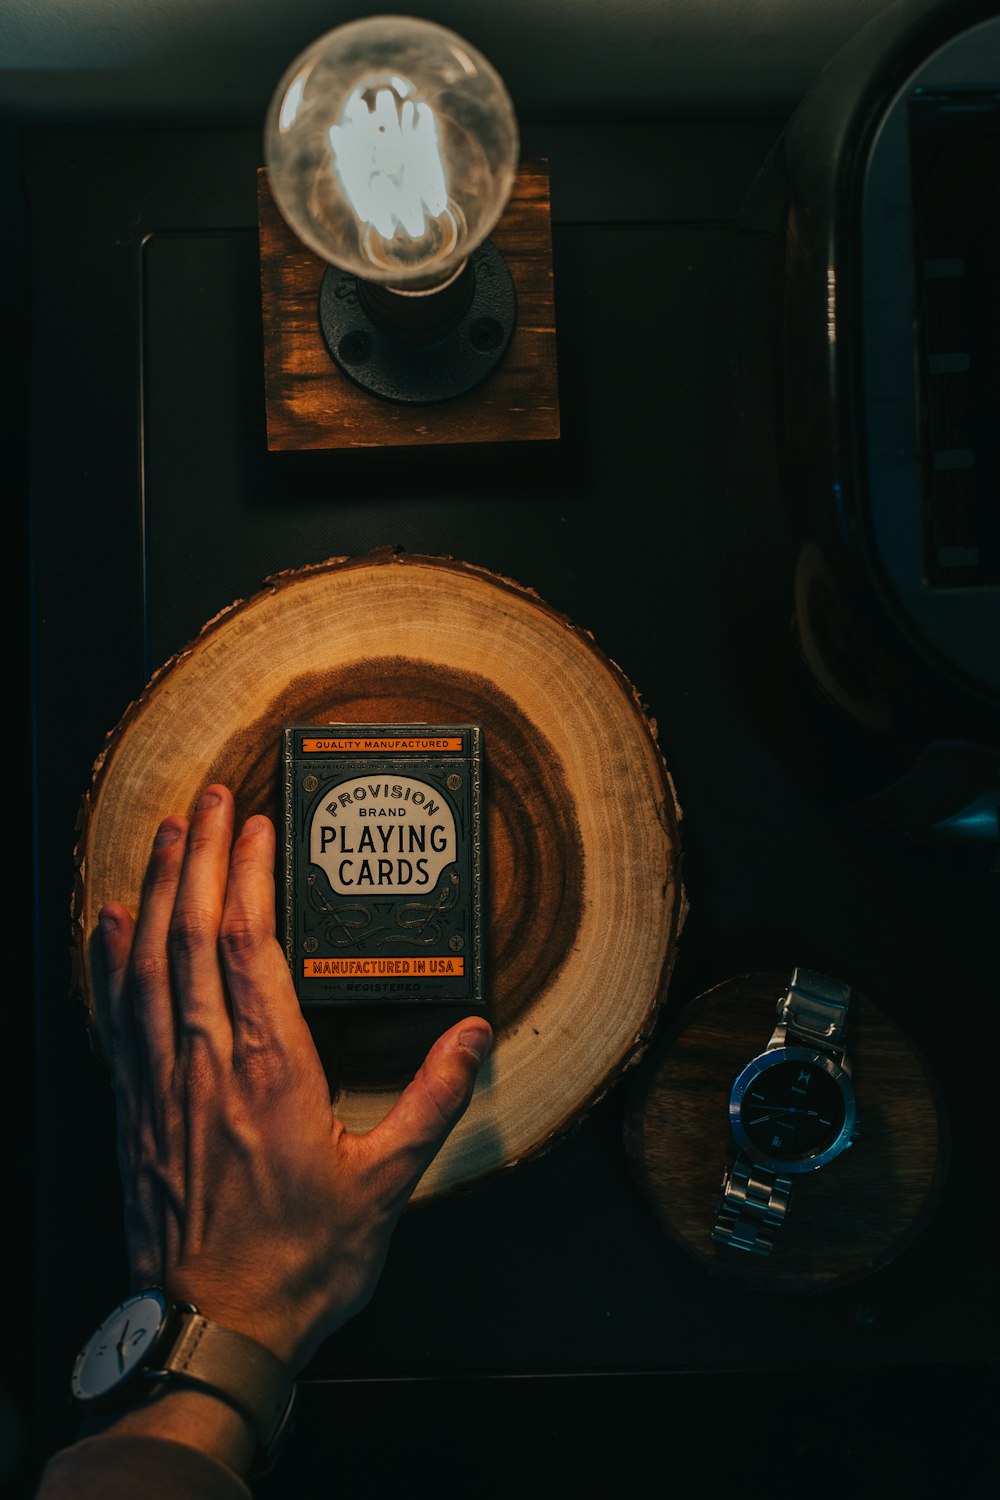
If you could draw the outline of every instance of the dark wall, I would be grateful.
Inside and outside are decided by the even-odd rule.
[[[329,27],[373,8],[328,0],[83,0],[4,0],[0,7],[0,318],[4,355],[0,362],[0,439],[4,448],[3,486],[14,521],[15,558],[27,550],[26,505],[29,481],[26,453],[31,417],[27,399],[31,338],[27,308],[27,231],[21,183],[21,130],[26,123],[54,121],[252,123],[261,120],[276,80],[297,52]],[[476,43],[504,76],[523,121],[704,117],[786,117],[839,46],[892,0],[439,0],[435,4],[416,0],[403,8],[451,26]],[[16,1147],[6,1186],[20,1223],[30,1222],[35,1175],[30,1124],[7,1092]],[[32,1014],[27,987],[10,998],[4,1032],[10,1058],[33,1055]],[[22,721],[31,724],[26,652],[15,660]],[[31,1280],[31,1266],[14,1265],[9,1285]],[[65,256],[73,256],[74,225],[64,225]],[[14,587],[19,641],[26,611]],[[6,1420],[0,1383],[0,1429]]]
[[[401,9],[451,27],[479,46],[504,76],[520,112],[532,119],[698,113],[738,115],[783,112],[793,105],[839,45],[893,0],[579,0],[415,0]],[[0,12],[0,96],[25,116],[84,111],[94,116],[148,115],[251,119],[262,115],[276,78],[302,47],[337,23],[378,10],[377,6],[319,0],[107,0],[7,0]]]

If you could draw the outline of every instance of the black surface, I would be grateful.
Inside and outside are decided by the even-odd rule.
[[[562,1466],[566,1494],[607,1494],[632,1434],[634,1484],[691,1472],[704,1484],[731,1470],[751,1425],[770,1443],[787,1440],[786,1406],[805,1413],[809,1369],[854,1429],[856,1468],[901,1465],[915,1494],[973,1495],[981,1456],[977,1403],[998,1344],[993,1248],[983,1227],[992,1161],[988,1054],[995,1041],[997,885],[926,849],[857,827],[794,782],[768,747],[733,675],[717,526],[730,430],[722,377],[737,308],[726,295],[740,246],[735,213],[777,127],[688,125],[525,132],[525,154],[551,157],[563,439],[554,450],[268,455],[265,449],[255,208],[256,131],[38,130],[28,139],[34,310],[32,480],[38,885],[39,1283],[61,1293],[39,1303],[39,1453],[69,1438],[76,1420],[64,1395],[75,1348],[125,1288],[110,1093],[69,995],[68,910],[75,811],[104,738],[149,675],[219,610],[278,570],[387,544],[454,555],[520,580],[587,630],[635,682],[655,719],[683,809],[686,884],[692,905],[669,1001],[677,1005],[735,972],[806,965],[852,980],[911,1035],[942,1085],[953,1132],[953,1166],[937,1218],[901,1260],[847,1292],[793,1300],[717,1283],[665,1243],[630,1181],[620,1137],[627,1082],[550,1154],[461,1197],[406,1216],[375,1299],[314,1360],[286,1492],[310,1495],[346,1473],[360,1495],[400,1491],[407,1449],[460,1454],[481,1495]],[[949,1440],[962,1433],[962,1457],[898,1416],[878,1427],[857,1391],[928,1417],[947,1408]],[[950,1460],[952,1488],[926,1486]],[[816,1434],[796,1440],[815,1456]]]
[[[516,296],[513,280],[503,258],[487,239],[468,260],[464,272],[445,290],[437,294],[442,304],[434,310],[422,299],[415,310],[407,302],[375,285],[367,291],[363,283],[331,266],[322,277],[319,302],[319,321],[327,349],[345,375],[366,391],[392,402],[423,405],[449,400],[479,385],[499,364],[515,328]]]

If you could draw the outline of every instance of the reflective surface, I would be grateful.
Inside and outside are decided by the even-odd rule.
[[[283,214],[302,241],[327,261],[366,279],[417,289],[445,281],[488,234],[507,202],[518,157],[518,131],[511,100],[495,69],[474,47],[443,27],[409,17],[381,16],[340,26],[317,40],[291,64],[276,89],[265,123],[265,155],[272,191]]]

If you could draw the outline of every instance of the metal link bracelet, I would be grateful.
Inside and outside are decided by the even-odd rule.
[[[780,1227],[789,1211],[792,1182],[790,1178],[751,1163],[741,1156],[725,1172],[712,1235],[712,1240],[760,1255],[768,1255],[774,1246],[771,1232]]]
[[[769,1046],[787,1044],[789,1039],[827,1050],[839,1051],[843,1048],[849,1011],[851,987],[829,977],[806,969],[795,968],[787,992],[777,1006],[779,1024]]]

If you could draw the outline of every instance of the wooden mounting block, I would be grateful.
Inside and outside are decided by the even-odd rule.
[[[318,311],[320,286],[328,265],[297,239],[274,202],[264,167],[257,172],[267,437],[270,451],[548,441],[558,439],[560,430],[547,162],[537,161],[520,166],[508,204],[489,238],[503,256],[514,281],[518,306],[516,330],[499,366],[481,385],[454,400],[434,405],[398,405],[371,395],[354,384],[331,359],[320,330]]]
[[[912,1241],[936,1207],[946,1173],[949,1155],[948,1130],[940,1093],[906,1035],[864,996],[856,996],[849,1040],[860,1130],[855,1145],[821,1170],[795,1179],[787,1221],[776,1231],[772,1255],[761,1257],[712,1242],[710,1235],[724,1169],[733,1149],[728,1120],[729,1086],[742,1067],[765,1048],[775,1025],[775,1006],[787,987],[792,965],[785,973],[753,973],[724,982],[692,1002],[651,1050],[632,1084],[625,1133],[626,1150],[640,1187],[669,1238],[713,1272],[782,1293],[813,1293],[855,1280],[888,1263]]]
[[[260,811],[278,819],[281,727],[290,722],[479,722],[483,727],[487,894],[486,905],[487,1009],[497,1037],[470,1108],[417,1190],[425,1198],[461,1187],[541,1151],[569,1128],[643,1052],[665,996],[684,913],[677,804],[650,722],[633,687],[587,635],[525,588],[460,561],[385,551],[275,576],[259,594],[222,612],[156,676],[113,731],[81,805],[74,918],[80,990],[100,1051],[106,1018],[93,945],[97,914],[104,901],[116,899],[136,910],[149,846],[163,815],[191,813],[203,786],[218,779],[234,790],[238,820]],[[460,1016],[443,1008],[309,1017],[340,1116],[351,1130],[364,1131],[383,1116],[415,1070],[431,1040]]]

